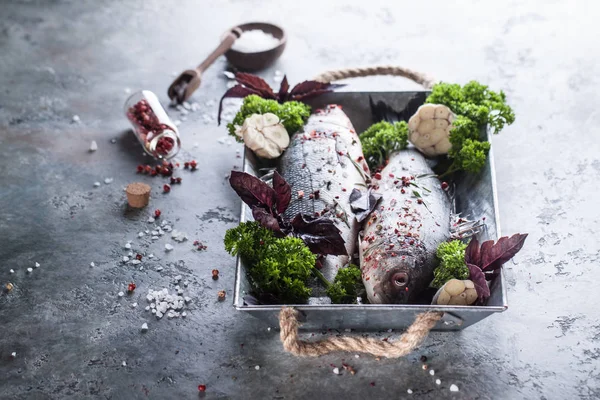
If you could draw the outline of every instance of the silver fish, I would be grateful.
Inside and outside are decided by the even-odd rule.
[[[410,149],[398,152],[391,156],[388,165],[378,174],[374,175],[373,185],[379,186],[377,190],[384,197],[365,223],[359,239],[360,261],[363,281],[370,302],[378,304],[391,303],[412,303],[427,287],[432,280],[436,262],[435,254],[439,244],[450,237],[450,218],[451,208],[450,201],[422,154],[415,150]]]
[[[290,184],[292,192],[292,200],[284,215],[290,219],[299,213],[308,214],[312,216],[326,216],[333,219],[344,240],[348,256],[328,256],[323,260],[321,271],[328,281],[333,281],[338,270],[349,262],[349,258],[355,253],[358,233],[360,226],[350,208],[349,197],[354,188],[362,189],[366,188],[366,177],[369,171],[363,156],[360,141],[350,121],[339,105],[329,105],[323,110],[317,110],[308,120],[303,130],[295,134],[280,161],[278,169],[285,180]]]

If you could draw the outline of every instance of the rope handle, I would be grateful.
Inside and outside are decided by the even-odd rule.
[[[326,83],[330,83],[336,81],[349,78],[373,76],[378,75],[387,75],[404,77],[413,81],[421,85],[426,89],[430,89],[436,81],[427,75],[404,67],[388,65],[382,65],[384,66],[361,67],[327,71],[314,78],[314,80]]]
[[[335,351],[360,352],[387,358],[397,358],[407,355],[413,350],[426,338],[430,331],[443,316],[443,312],[426,312],[418,314],[414,322],[398,340],[394,342],[384,341],[372,338],[343,336],[339,337],[331,337],[315,342],[303,341],[298,338],[298,311],[289,307],[283,307],[279,313],[280,331],[280,337],[284,350],[298,356],[307,357],[305,356],[316,357]]]

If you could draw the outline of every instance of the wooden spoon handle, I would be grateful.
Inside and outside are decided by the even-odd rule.
[[[218,57],[222,55],[230,49],[236,39],[241,35],[241,31],[239,28],[235,28],[225,36],[225,37],[216,49],[210,54],[207,57],[196,69],[200,74],[210,67]]]

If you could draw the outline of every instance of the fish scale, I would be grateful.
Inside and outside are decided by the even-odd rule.
[[[325,109],[316,111],[308,120],[303,130],[292,136],[289,147],[281,158],[278,169],[285,180],[290,184],[292,192],[292,200],[284,215],[290,219],[299,213],[315,216],[319,214],[332,218],[338,228],[344,241],[347,252],[351,257],[356,251],[356,244],[360,224],[356,221],[350,208],[349,197],[354,188],[365,189],[365,172],[369,172],[362,153],[362,147],[349,119],[339,106],[329,105]],[[329,256],[323,260],[321,271],[328,281],[333,281],[338,270],[349,262],[349,256]]]

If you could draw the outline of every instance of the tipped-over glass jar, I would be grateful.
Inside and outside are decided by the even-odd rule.
[[[147,153],[158,159],[169,159],[175,156],[179,151],[181,144],[178,130],[160,103],[157,97],[153,92],[147,90],[143,90],[135,93],[130,96],[125,103],[125,114],[134,127],[134,132]]]

